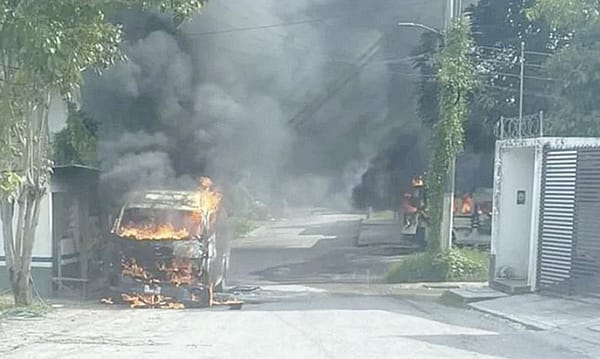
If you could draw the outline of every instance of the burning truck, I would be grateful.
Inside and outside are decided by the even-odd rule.
[[[201,178],[199,191],[148,191],[131,194],[121,209],[112,229],[109,246],[111,291],[131,307],[172,308],[182,308],[188,306],[210,306],[215,303],[214,292],[222,292],[225,286],[229,262],[229,232],[224,209],[220,206],[222,195],[216,190],[209,178]]]
[[[467,246],[488,248],[491,240],[491,226],[492,190],[485,188],[479,188],[471,193],[465,193],[461,198],[455,197],[453,208],[454,214],[453,218],[452,243],[458,246]],[[425,244],[427,223],[427,196],[424,176],[415,176],[411,182],[411,191],[404,194],[400,211],[402,220],[402,235],[413,238],[417,243]]]

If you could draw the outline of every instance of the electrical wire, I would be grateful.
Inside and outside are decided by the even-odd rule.
[[[517,49],[507,48],[502,48],[489,46],[477,45],[476,47],[478,48],[491,50],[503,52],[509,50],[515,53],[519,53],[521,51]],[[524,51],[525,55],[526,54],[545,56],[549,57],[553,55],[552,53],[535,51],[527,50]]]
[[[279,23],[266,25],[262,25],[243,27],[226,29],[193,33],[194,32],[189,32],[184,33],[186,37],[192,37],[190,38],[205,36],[221,34],[225,34],[239,32],[243,32],[261,30],[266,29],[286,27],[322,22],[329,20],[334,18],[328,18],[326,19],[311,19]]]
[[[526,75],[524,75],[523,78],[528,79],[538,80],[545,81],[550,81],[563,82],[563,80],[555,79],[553,78],[541,77]],[[517,74],[514,74],[502,72],[491,72],[484,74],[487,75],[496,75],[510,77],[517,78],[521,78],[521,76]]]
[[[524,91],[523,93],[530,96],[534,96],[543,98],[562,99],[564,99],[562,97],[545,93],[528,91]],[[484,84],[483,87],[490,88],[498,89],[510,92],[519,93],[520,91],[519,89],[513,88],[494,85],[490,85]]]

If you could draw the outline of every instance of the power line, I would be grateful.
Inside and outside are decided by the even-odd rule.
[[[485,62],[489,62],[502,64],[518,66],[519,64],[520,63],[516,62],[509,60],[495,59],[497,58],[493,59],[486,59],[482,60]],[[538,64],[527,63],[523,64],[527,67],[542,69],[545,68],[542,64]]]
[[[384,38],[384,34],[381,34],[378,39],[371,44],[359,57],[357,60],[358,66],[354,71],[352,71],[346,76],[333,83],[324,94],[314,100],[301,109],[298,113],[289,120],[288,123],[296,127],[300,125],[313,115],[326,103],[353,79],[358,76],[364,67],[369,64],[369,63],[377,53]]]
[[[276,28],[294,26],[307,24],[321,22],[323,22],[327,19],[306,19],[308,20],[303,20],[286,22],[266,25],[260,25],[219,30],[201,32],[193,33],[183,33],[188,37],[196,37],[223,34],[239,32],[254,31],[258,30]]]
[[[545,81],[553,81],[562,82],[562,80],[552,78],[542,77],[532,76],[526,75],[522,78],[529,79]],[[522,77],[520,76],[521,75],[502,72],[490,72],[486,74],[493,75],[497,75],[511,77],[518,78]]]
[[[540,97],[547,98],[562,99],[562,97],[545,93],[528,91],[524,91],[524,94],[531,96],[535,96]],[[483,87],[490,88],[498,89],[511,92],[519,93],[520,91],[519,89],[501,86],[484,84]]]
[[[502,52],[509,50],[512,51],[516,53],[517,51],[516,49],[506,48],[493,47],[489,46],[478,45],[475,47],[479,48],[497,51]],[[549,57],[553,55],[552,53],[535,51],[526,50],[524,54],[529,54],[536,55],[545,56]]]

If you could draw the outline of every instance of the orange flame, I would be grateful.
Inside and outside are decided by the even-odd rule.
[[[139,266],[134,258],[130,258],[128,259],[122,259],[121,265],[122,271],[122,275],[131,277],[134,279],[140,280],[147,281],[152,279],[152,274],[145,269],[141,266]]]
[[[176,228],[171,224],[170,223],[162,225],[151,224],[139,227],[133,226],[122,226],[119,231],[119,236],[139,240],[177,240],[189,238],[191,233],[185,228]]]
[[[155,294],[131,294],[122,293],[121,296],[122,300],[129,303],[130,308],[150,308],[173,309],[184,309],[185,307],[183,303],[176,302],[172,298]]]
[[[157,264],[158,270],[165,273],[169,282],[175,286],[178,287],[182,285],[188,285],[192,284],[193,278],[192,260],[186,259],[176,258],[171,265],[161,264]]]
[[[207,223],[204,223],[211,229],[216,220],[216,214],[218,211],[220,203],[222,199],[222,195],[214,186],[212,180],[208,177],[201,177],[199,183],[198,195],[197,199],[198,203],[198,207],[201,215],[202,216],[207,219]]]
[[[454,210],[455,214],[457,212],[461,214],[471,214],[473,209],[474,204],[473,201],[472,197],[468,194],[467,194],[462,197],[462,201],[457,198],[456,197],[454,204]]]
[[[472,211],[472,201],[469,197],[469,199],[464,199],[462,204],[461,211],[464,214],[470,214]]]

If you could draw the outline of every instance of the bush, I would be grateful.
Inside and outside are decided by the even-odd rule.
[[[487,254],[476,250],[466,249],[453,249],[440,253],[434,253],[428,252],[412,255],[400,262],[392,266],[386,277],[387,283],[417,282],[428,281],[432,282],[439,281],[485,281],[488,277],[489,260]]]
[[[245,237],[251,232],[259,226],[253,221],[245,219],[239,219],[235,221],[234,228],[234,235],[236,239],[239,238]]]

